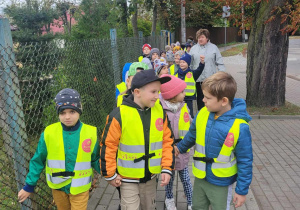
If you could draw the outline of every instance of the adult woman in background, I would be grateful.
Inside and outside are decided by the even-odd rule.
[[[201,87],[202,82],[208,77],[212,75],[218,71],[225,71],[225,67],[223,61],[223,59],[219,50],[218,47],[210,42],[210,34],[208,30],[206,29],[201,29],[197,31],[196,35],[196,39],[198,43],[192,47],[189,53],[192,57],[192,59],[190,67],[191,69],[195,69],[199,66],[200,60],[200,56],[203,55],[205,56],[205,67],[202,73],[199,77],[196,82],[197,96],[197,102],[198,110],[200,110],[203,106],[204,108],[203,96],[204,98],[203,93]]]

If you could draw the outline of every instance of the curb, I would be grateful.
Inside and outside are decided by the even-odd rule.
[[[293,119],[294,120],[298,120],[300,119],[300,115],[249,115],[253,118],[251,119],[276,119],[289,120]]]

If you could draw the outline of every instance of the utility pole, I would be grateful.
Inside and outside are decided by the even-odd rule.
[[[182,45],[184,43],[186,43],[186,29],[185,14],[185,2],[186,4],[185,0],[181,0],[181,41]]]

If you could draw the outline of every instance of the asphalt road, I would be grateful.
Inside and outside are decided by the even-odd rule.
[[[299,79],[300,82],[300,38],[298,39],[290,38],[289,47],[288,59],[287,66],[287,77],[293,78],[295,79]]]

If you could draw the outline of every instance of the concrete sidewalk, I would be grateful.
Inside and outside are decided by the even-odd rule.
[[[94,192],[88,203],[88,210],[102,210],[106,209],[111,210],[117,210],[119,203],[118,191],[113,187],[106,182],[102,177],[99,184],[99,185]],[[173,189],[174,193],[174,197],[176,204],[178,210],[183,210],[187,209],[187,205],[182,184],[179,177],[178,173],[176,171],[175,176]],[[240,210],[258,210],[259,208],[251,189],[250,188],[245,205],[237,209]],[[160,186],[160,179],[157,186],[157,197],[156,201],[157,205],[157,210],[165,210],[164,200],[165,202],[165,188]],[[189,170],[192,183],[193,184],[195,178],[192,173],[192,155],[189,164]],[[235,209],[232,203],[230,210],[235,210]]]
[[[253,170],[253,179],[246,202],[239,210],[255,210],[260,209],[265,210],[278,209],[289,209],[293,210],[300,209],[300,117],[290,116],[280,117],[267,117],[263,119],[254,118],[250,123],[250,127],[253,140],[253,153],[254,157]],[[115,188],[111,186],[102,178],[100,178],[100,183],[93,193],[89,201],[88,209],[93,210],[95,209],[100,210],[104,209],[117,210],[119,203],[118,193]],[[238,89],[236,97],[246,99],[246,58],[239,55],[224,58],[227,72],[231,73],[236,80],[238,85]],[[300,81],[287,78],[286,93],[286,100],[296,105],[300,106]],[[183,210],[187,209],[186,200],[184,197],[183,188],[178,178],[178,174],[176,172],[174,184],[174,195],[178,210]],[[164,204],[165,195],[164,188],[157,185],[157,210],[161,210],[165,209]],[[194,177],[191,171],[191,166],[192,160],[189,165],[192,182],[194,181]],[[231,204],[231,210],[235,209]],[[227,49],[234,46],[227,46]],[[219,50],[223,51],[224,47]]]

